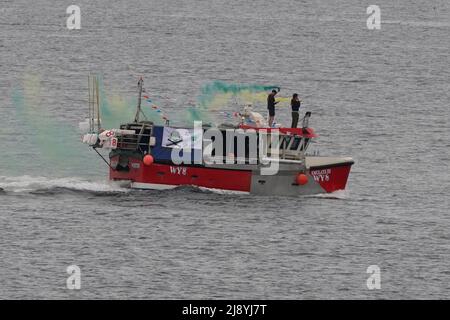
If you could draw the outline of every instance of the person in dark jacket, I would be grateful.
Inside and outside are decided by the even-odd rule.
[[[278,102],[275,101],[275,96],[280,90],[278,87],[278,91],[274,89],[268,96],[267,101],[267,106],[269,113],[269,122],[268,120],[269,127],[272,127],[275,115],[275,106]]]
[[[297,93],[294,93],[292,98],[291,100],[292,118],[291,128],[297,128],[297,126],[299,118],[299,110],[301,105],[301,101],[299,98]]]

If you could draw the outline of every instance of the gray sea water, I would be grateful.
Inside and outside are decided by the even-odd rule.
[[[0,194],[0,298],[76,298],[142,298],[161,299],[172,298],[363,299],[450,298],[450,225],[449,198],[450,4],[447,0],[377,1],[328,0],[282,1],[122,1],[4,1],[0,1],[0,188],[5,189]],[[197,99],[203,85],[216,80],[237,84],[279,84],[285,97],[297,91],[304,99],[302,108],[313,112],[310,124],[320,136],[312,148],[324,155],[352,156],[355,160],[346,191],[334,195],[298,198],[231,195],[186,188],[169,191],[130,191],[108,183],[106,165],[80,141],[77,124],[87,116],[87,77],[90,72],[99,74],[112,107],[136,97],[136,80],[143,75],[146,89],[168,99],[164,110],[170,115],[181,114],[188,100]],[[66,8],[71,3],[81,7],[81,30],[66,29]],[[366,8],[373,3],[381,7],[381,30],[368,30]],[[81,268],[81,290],[66,289],[67,266],[75,264]],[[369,290],[366,285],[369,265],[378,265],[381,271],[381,289]],[[276,120],[287,124],[291,118],[288,109],[279,109]],[[265,105],[254,106],[265,113]]]

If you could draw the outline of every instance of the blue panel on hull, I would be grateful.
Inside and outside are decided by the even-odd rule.
[[[183,155],[183,149],[180,150],[178,149],[163,147],[162,144],[164,130],[164,126],[154,126],[153,129],[153,135],[155,138],[155,146],[151,147],[151,153],[155,160],[156,161],[165,161],[163,162],[171,161],[171,155],[173,150],[179,150],[179,154],[181,158]],[[193,163],[194,157],[194,152],[189,152],[190,154],[191,163]]]

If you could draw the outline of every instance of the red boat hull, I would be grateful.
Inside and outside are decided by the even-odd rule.
[[[254,180],[252,188],[252,176],[256,179],[251,170],[240,170],[213,168],[207,168],[199,166],[181,166],[170,164],[154,163],[147,167],[140,159],[133,158],[129,158],[129,171],[118,171],[110,168],[110,180],[128,180],[133,188],[152,189],[169,189],[183,185],[189,185],[208,188],[251,193],[255,184]],[[328,166],[323,166],[309,169],[306,173],[309,178],[307,184],[300,186],[295,184],[296,174],[286,177],[285,184],[292,188],[299,190],[299,194],[328,193],[345,189],[350,170],[352,163],[345,163]],[[117,156],[110,159],[112,163],[118,161]]]

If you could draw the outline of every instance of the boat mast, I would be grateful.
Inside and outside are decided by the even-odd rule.
[[[143,87],[143,80],[141,76],[138,82],[138,88],[139,92],[138,97],[138,103],[135,118],[134,122],[139,122],[139,116],[141,112],[141,98]]]

